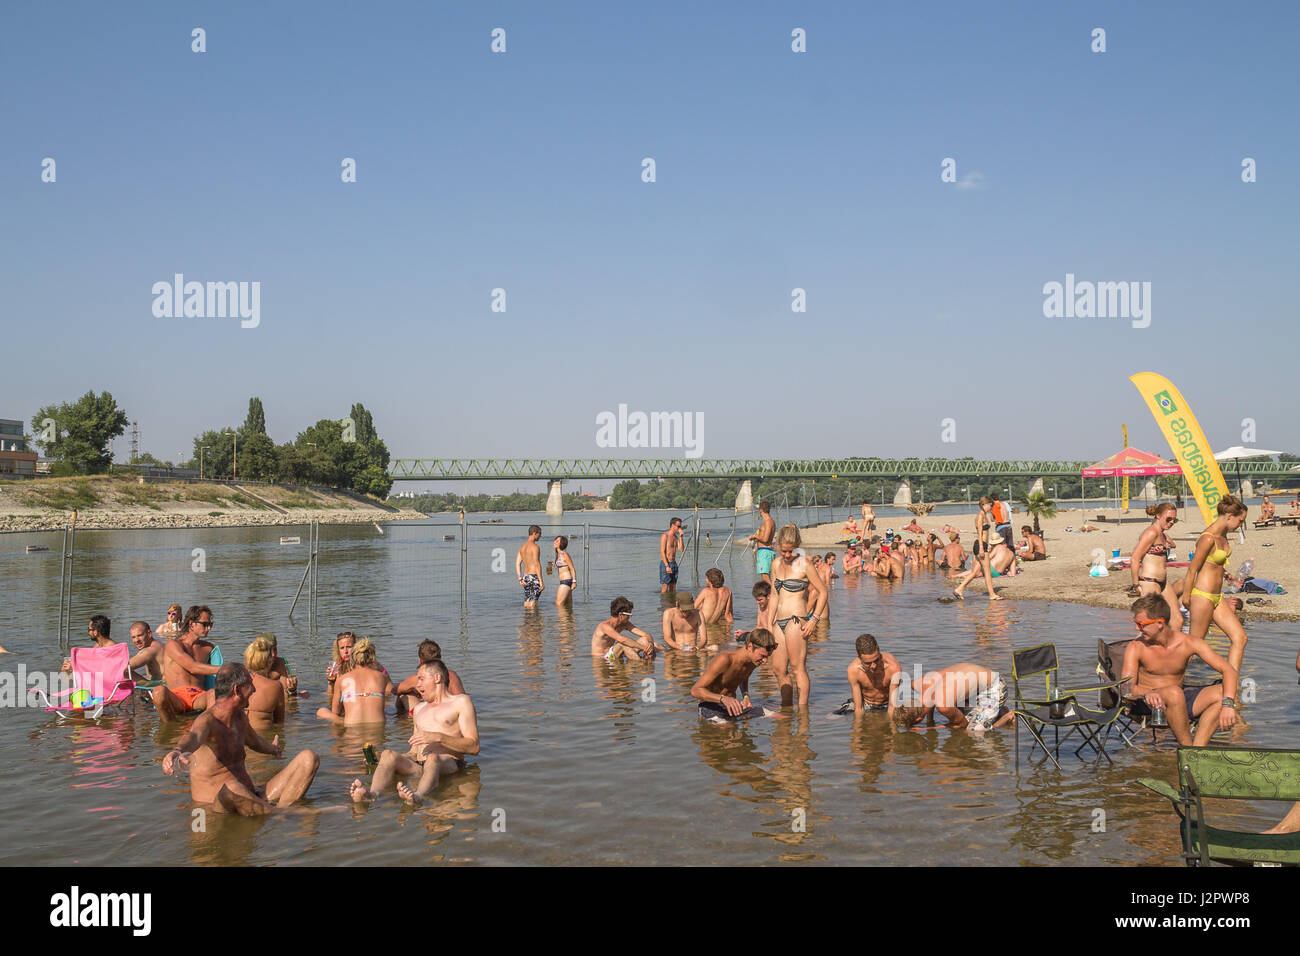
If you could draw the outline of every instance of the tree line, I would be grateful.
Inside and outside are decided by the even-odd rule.
[[[262,400],[252,397],[244,423],[238,426],[207,429],[193,439],[193,457],[186,462],[163,461],[146,452],[131,460],[131,464],[201,470],[203,477],[318,484],[385,498],[393,483],[386,473],[390,460],[389,451],[377,432],[371,413],[360,403],[352,404],[349,416],[340,420],[322,419],[297,434],[294,441],[276,444],[268,434]],[[111,441],[123,434],[130,420],[109,392],[89,392],[74,402],[48,405],[39,409],[33,419],[34,442],[51,462],[51,475],[60,476],[108,473],[112,464]]]

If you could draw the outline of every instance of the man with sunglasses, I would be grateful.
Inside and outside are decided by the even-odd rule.
[[[153,690],[153,701],[160,714],[166,719],[204,710],[211,701],[211,693],[202,689],[203,678],[218,672],[219,668],[206,662],[213,646],[207,640],[213,624],[212,610],[207,606],[191,606],[185,616],[180,636],[165,645],[163,670],[165,686]]]
[[[1171,627],[1171,611],[1163,596],[1157,593],[1139,598],[1130,606],[1139,638],[1127,646],[1123,668],[1123,680],[1131,683],[1123,690],[1125,698],[1138,698],[1133,705],[1134,715],[1143,716],[1152,708],[1164,707],[1169,727],[1181,745],[1207,746],[1216,729],[1229,730],[1237,721],[1235,697],[1238,678],[1237,671],[1201,638],[1194,638]],[[1182,687],[1189,661],[1194,655],[1222,675],[1222,683],[1198,688]],[[1190,728],[1192,720],[1199,721],[1194,740]]]
[[[871,710],[888,710],[889,690],[893,676],[901,672],[901,667],[894,656],[881,651],[873,635],[863,634],[856,639],[857,658],[848,666],[846,674],[851,690],[851,698],[837,709],[837,714],[860,713]]]

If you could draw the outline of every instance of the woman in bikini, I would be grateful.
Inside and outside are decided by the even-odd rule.
[[[1130,563],[1133,583],[1133,592],[1139,597],[1161,592],[1170,606],[1173,620],[1178,620],[1180,615],[1178,600],[1168,580],[1167,569],[1167,552],[1176,546],[1169,533],[1177,519],[1175,505],[1169,501],[1150,506],[1145,511],[1154,518],[1153,524],[1143,531],[1133,551]]]
[[[274,644],[267,633],[257,636],[244,652],[244,661],[253,679],[254,691],[248,705],[247,715],[253,727],[264,727],[274,723],[283,722],[285,714],[286,694],[283,686],[277,676],[273,676],[273,664],[275,657]]]
[[[345,669],[339,670],[330,709],[320,708],[317,712],[318,717],[349,725],[383,723],[385,718],[384,708],[386,695],[395,692],[387,673],[377,664],[374,644],[367,638],[361,638],[355,642]]]
[[[338,634],[332,650],[332,660],[327,669],[327,695],[332,701],[337,676],[347,665],[357,638],[353,632],[345,631]]]
[[[1217,507],[1218,517],[1198,539],[1192,562],[1184,581],[1184,596],[1191,618],[1189,633],[1193,639],[1205,639],[1212,620],[1225,634],[1230,642],[1228,663],[1240,673],[1247,636],[1235,612],[1232,602],[1223,600],[1222,587],[1224,572],[1232,551],[1226,535],[1240,528],[1246,520],[1247,508],[1238,498],[1229,495],[1221,499]],[[1190,593],[1186,589],[1186,582],[1191,582]]]
[[[964,588],[978,575],[983,574],[986,584],[990,601],[1000,600],[994,589],[992,581],[994,567],[990,550],[990,533],[992,525],[991,507],[993,503],[990,497],[984,496],[979,499],[980,509],[975,518],[975,528],[976,534],[972,567],[965,574],[953,592],[957,598],[964,600]],[[997,556],[1003,567],[997,569],[999,577],[1014,560],[1014,553],[1007,547],[1004,554],[999,552]],[[1004,540],[999,536],[998,541]]]
[[[555,569],[558,579],[558,586],[555,601],[557,608],[567,605],[571,606],[571,598],[577,583],[576,569],[572,559],[567,552],[568,540],[566,536],[557,536],[554,541],[555,557],[554,561]]]
[[[801,536],[796,525],[790,524],[781,528],[775,537],[777,556],[772,565],[772,587],[775,600],[776,648],[771,657],[772,669],[778,680],[783,706],[792,705],[796,685],[801,707],[808,707],[810,682],[806,667],[807,639],[825,616],[828,592],[810,560],[794,553],[801,545]],[[815,598],[810,611],[808,598],[810,590]]]

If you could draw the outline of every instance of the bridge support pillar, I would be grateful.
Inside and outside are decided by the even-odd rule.
[[[752,482],[749,480],[745,480],[740,487],[735,502],[735,510],[740,511],[749,511],[753,509]]]
[[[545,509],[546,514],[550,516],[563,516],[562,488],[562,481],[557,479],[548,482],[548,494]]]
[[[1252,479],[1246,478],[1240,480],[1240,494],[1242,498],[1254,497],[1254,489]]]
[[[1028,491],[1028,495],[1039,494],[1045,494],[1043,478],[1039,477],[1034,480]]]
[[[896,488],[893,503],[896,506],[907,506],[913,504],[910,480],[905,478],[900,480]]]

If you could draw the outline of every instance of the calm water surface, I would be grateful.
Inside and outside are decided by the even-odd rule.
[[[147,706],[119,718],[60,723],[37,708],[0,707],[0,745],[10,758],[0,781],[0,860],[6,863],[161,864],[679,863],[988,864],[1176,864],[1178,845],[1171,809],[1133,782],[1144,775],[1173,779],[1172,752],[1113,749],[1114,767],[1063,756],[1063,772],[1030,763],[1023,734],[1019,771],[1010,730],[978,738],[940,728],[891,735],[882,714],[857,722],[830,714],[848,696],[844,675],[857,634],[871,631],[909,670],[969,660],[1008,672],[1011,648],[1057,642],[1067,683],[1092,684],[1096,639],[1129,636],[1132,626],[1123,612],[1038,602],[943,604],[947,586],[937,572],[923,572],[899,586],[836,580],[829,627],[810,646],[813,704],[806,714],[727,727],[700,723],[688,691],[707,660],[668,654],[652,664],[610,666],[589,657],[590,633],[619,593],[635,601],[634,621],[659,637],[657,541],[666,513],[585,513],[554,523],[542,516],[502,516],[506,525],[470,516],[466,530],[440,522],[322,529],[318,633],[308,627],[305,596],[291,621],[287,614],[306,562],[306,546],[277,543],[291,528],[79,533],[74,571],[73,639],[81,644],[89,615],[108,612],[119,640],[137,616],[157,625],[170,601],[211,604],[216,615],[213,637],[233,660],[259,630],[272,630],[311,698],[292,704],[281,738],[289,752],[309,747],[321,754],[321,768],[305,805],[319,811],[249,821],[209,814],[206,832],[192,833],[187,780],[162,776],[159,762],[188,724],[163,724]],[[346,804],[347,785],[364,770],[359,749],[368,740],[404,750],[410,724],[390,718],[385,727],[341,730],[316,719],[333,633],[346,627],[372,636],[395,678],[413,672],[418,641],[435,637],[477,703],[483,751],[465,772],[444,782],[430,805],[411,810],[391,795],[365,809]],[[59,535],[0,535],[4,672],[58,668]],[[1241,743],[1294,747],[1300,715],[1295,672],[1296,626],[1251,624],[1246,670],[1259,687]],[[566,533],[583,582],[572,611],[556,611],[552,575],[540,610],[525,613],[513,572],[514,552],[532,520],[544,526],[544,560],[554,533]],[[712,543],[699,554],[700,573],[716,561],[735,591],[738,624],[753,624],[752,559],[725,550],[730,514],[703,515]],[[775,683],[764,667],[751,687],[755,698],[778,699]],[[283,764],[252,754],[249,769],[259,782]],[[682,561],[682,586],[694,587],[694,558]],[[1241,823],[1270,819],[1266,811],[1248,811]],[[28,544],[49,545],[51,552],[26,554]]]

